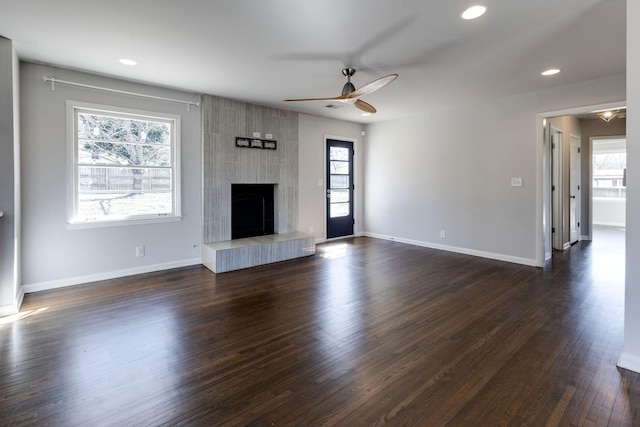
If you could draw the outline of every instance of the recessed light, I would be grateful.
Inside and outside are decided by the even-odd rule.
[[[119,62],[124,65],[133,66],[137,65],[137,62],[133,60],[124,58],[120,59],[119,58]]]
[[[486,6],[478,5],[474,5],[465,10],[461,15],[462,18],[466,20],[470,20],[475,19],[481,16],[485,13],[487,9]]]
[[[561,72],[562,70],[557,68],[553,68],[542,72],[541,75],[545,76],[549,76],[557,74]]]
[[[363,115],[361,116],[370,116],[371,114],[372,113],[365,112],[361,114]]]

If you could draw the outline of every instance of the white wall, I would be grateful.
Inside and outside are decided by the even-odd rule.
[[[625,333],[623,353],[619,362],[620,366],[640,372],[640,265],[637,261],[640,256],[640,3],[636,0],[627,0],[627,104],[628,108],[627,125],[627,196],[626,269],[625,318]]]
[[[365,230],[371,235],[531,265],[536,265],[541,236],[537,223],[541,217],[537,205],[541,163],[537,139],[542,133],[536,116],[540,113],[625,100],[625,75],[620,75],[558,88],[500,99],[488,100],[483,104],[467,106],[369,126],[365,164]],[[522,177],[523,188],[510,187],[511,177]],[[440,230],[446,230],[446,239],[440,239]]]
[[[192,100],[197,99],[196,95],[61,69],[23,62],[21,66],[22,172],[23,216],[23,288],[28,292],[141,272],[200,263],[201,223],[201,111],[197,108],[188,109],[184,105],[61,85],[57,85],[54,92],[41,78],[46,75],[87,84],[166,97]],[[181,115],[181,127],[182,221],[177,222],[103,228],[67,230],[66,221],[66,100],[73,100]],[[135,258],[135,246],[145,245],[146,256]]]
[[[354,175],[355,192],[354,196],[355,226],[354,231],[356,235],[361,234],[364,229],[363,218],[363,197],[364,177],[362,125],[354,123],[299,114],[299,218],[298,223],[299,231],[314,234],[317,242],[323,242],[326,238],[325,155],[325,136],[341,137],[355,139]]]
[[[593,198],[593,225],[599,225],[612,226],[625,227],[626,221],[626,199],[602,198]]]
[[[0,316],[17,312],[23,296],[20,276],[20,232],[21,228],[20,197],[20,169],[19,144],[20,140],[19,123],[19,63],[11,40],[0,37],[0,189],[0,211],[4,212],[0,220]]]

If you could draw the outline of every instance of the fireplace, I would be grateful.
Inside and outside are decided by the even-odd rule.
[[[275,184],[231,184],[231,238],[236,239],[274,234],[275,203],[274,205]]]

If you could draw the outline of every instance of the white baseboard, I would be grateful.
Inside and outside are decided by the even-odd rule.
[[[640,373],[640,356],[634,355],[624,352],[621,355],[617,364],[618,367],[639,373]]]
[[[25,293],[23,288],[21,288],[18,293],[15,300],[14,304],[0,306],[0,317],[12,315],[19,313],[22,302],[24,298]]]
[[[0,306],[0,317],[8,316],[16,314],[20,311],[19,310],[15,305],[11,304],[7,305]]]
[[[594,220],[593,224],[594,226],[599,225],[606,226],[625,227],[626,225],[625,223],[617,222],[604,221],[600,221],[596,222]]]
[[[72,286],[133,275],[147,273],[200,264],[202,263],[200,258],[185,260],[166,263],[113,271],[83,276],[80,276],[45,282],[26,284],[23,285],[23,293],[30,293],[65,287]]]
[[[437,244],[409,239],[401,238],[366,232],[363,235],[370,237],[403,243],[440,250],[491,259],[519,264],[530,266],[537,267],[537,260],[489,252],[451,246]]]

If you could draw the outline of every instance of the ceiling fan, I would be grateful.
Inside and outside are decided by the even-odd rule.
[[[350,79],[356,72],[356,68],[343,68],[342,73],[347,79],[347,83],[343,86],[342,95],[334,97],[316,98],[290,99],[283,100],[288,102],[307,101],[333,101],[348,104],[353,104],[359,109],[368,113],[376,113],[376,109],[371,105],[359,98],[372,93],[386,86],[399,76],[396,74],[391,74],[372,81],[364,85],[356,90],[355,86],[351,83]]]

